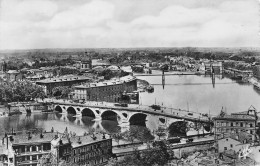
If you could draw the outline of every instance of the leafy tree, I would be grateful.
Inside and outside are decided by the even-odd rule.
[[[67,98],[69,95],[73,90],[73,89],[67,86],[59,86],[52,89],[52,94],[54,97]]]
[[[21,81],[13,82],[9,81],[5,81],[0,83],[0,90],[1,94],[0,97],[0,101],[5,102],[11,102],[24,101],[28,101],[33,100],[37,98],[42,98],[42,100],[45,96],[45,94],[42,88],[42,87],[39,86],[28,81]]]
[[[150,130],[145,127],[133,125],[131,125],[129,130],[123,133],[123,134],[127,139],[133,143],[135,139],[136,139],[143,142],[148,142],[154,139],[154,137],[151,133]]]
[[[37,166],[76,166],[78,165],[72,162],[74,161],[67,162],[64,160],[60,160],[58,161],[56,156],[52,153],[48,153],[48,154],[42,156],[38,161]]]
[[[160,141],[155,147],[147,149],[147,150],[141,152],[136,150],[133,154],[134,155],[124,157],[124,159],[122,160],[118,160],[111,158],[108,163],[107,165],[110,166],[123,166],[121,165],[128,166],[164,166],[168,161],[174,157],[174,154],[172,150],[171,151],[167,142]]]
[[[187,122],[183,121],[179,121],[172,123],[168,128],[168,129],[170,136],[186,136],[187,126]]]
[[[115,139],[115,140],[118,144],[119,146],[119,141],[124,138],[123,135],[125,134],[121,133],[114,133],[113,135],[112,133],[112,138]]]
[[[161,137],[166,136],[166,132],[167,132],[164,128],[160,127],[155,131],[156,135],[159,137],[159,141]]]

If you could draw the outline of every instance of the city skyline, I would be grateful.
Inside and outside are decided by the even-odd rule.
[[[31,49],[54,48],[120,48],[143,47],[184,47],[188,46],[195,47],[254,47],[259,46],[260,42],[259,37],[259,2],[255,0],[240,1],[230,0],[209,2],[205,0],[192,1],[168,0],[161,1],[149,0],[134,1],[126,0],[94,0],[63,1],[37,0],[1,0],[0,23],[0,49]]]

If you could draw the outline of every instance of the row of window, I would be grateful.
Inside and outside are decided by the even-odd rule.
[[[38,154],[40,155],[30,155],[18,157],[17,158],[16,160],[19,162],[30,161],[32,160],[33,161],[40,159],[42,156],[42,154]]]
[[[31,152],[42,151],[40,150],[47,151],[51,149],[51,145],[49,144],[44,144],[46,145],[41,145],[25,146],[20,146],[14,147],[14,150],[19,153]]]
[[[108,145],[108,148],[111,144],[111,142],[109,141],[104,141],[106,142],[97,143],[99,144],[90,145],[82,147],[75,149],[74,150],[74,155],[79,154],[85,152],[89,152],[87,151],[94,150],[100,148],[107,147]]]
[[[224,126],[239,127],[254,127],[255,126],[254,123],[240,122],[218,122],[217,121],[216,126]]]
[[[83,158],[79,157],[75,157],[74,159],[74,163],[78,163],[76,164],[81,165],[87,166],[85,165],[89,166],[90,165],[95,165],[103,163],[108,161],[109,160],[105,157],[100,157],[102,158],[98,159],[87,161]]]
[[[216,131],[218,132],[229,133],[229,132],[233,133],[246,132],[250,134],[254,134],[256,132],[254,130],[250,130],[240,129],[231,129],[221,128],[217,128]]]

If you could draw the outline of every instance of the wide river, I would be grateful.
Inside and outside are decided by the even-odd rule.
[[[152,93],[144,92],[140,93],[140,104],[145,105],[150,105],[154,104],[161,105],[168,107],[185,109],[191,111],[203,113],[218,114],[222,107],[229,113],[236,112],[245,111],[252,105],[258,110],[260,110],[260,92],[254,88],[251,84],[245,83],[239,83],[230,79],[221,76],[215,77],[215,80],[208,76],[186,75],[170,75],[165,77],[165,86],[162,85],[162,76],[138,76],[138,78],[146,80],[154,86],[154,92]],[[16,130],[27,130],[35,128],[38,128],[49,131],[53,127],[55,131],[64,131],[66,127],[71,131],[81,134],[90,130],[101,130],[109,132],[114,132],[120,129],[117,122],[107,120],[100,122],[93,121],[93,119],[88,117],[66,118],[68,119],[61,118],[61,115],[56,113],[45,114],[34,114],[28,116],[24,115],[20,115],[9,117],[0,117],[0,135],[3,135],[5,131],[10,131],[12,128]],[[146,126],[151,130],[155,130],[158,126],[154,116],[147,116]]]

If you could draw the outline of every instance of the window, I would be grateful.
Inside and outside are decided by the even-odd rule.
[[[240,126],[241,127],[243,127],[243,123],[241,121]]]
[[[233,148],[233,146],[234,145],[230,144],[230,147]]]
[[[224,147],[224,150],[227,150],[227,147]]]
[[[231,122],[231,127],[233,127],[233,122]]]

